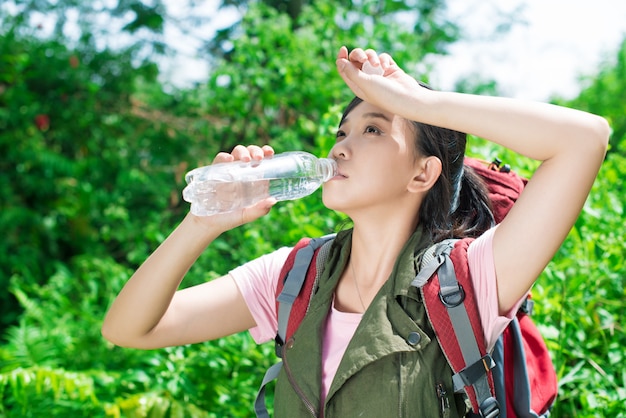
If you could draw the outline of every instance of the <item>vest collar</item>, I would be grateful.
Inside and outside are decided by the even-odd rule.
[[[389,278],[381,288],[365,312],[359,325],[344,354],[328,394],[327,401],[336,393],[347,380],[367,365],[386,356],[402,352],[413,352],[421,349],[432,340],[410,317],[400,303],[402,297],[417,299],[417,291],[409,285],[417,273],[421,256],[431,243],[427,234],[419,226],[405,244],[399,255]],[[319,299],[332,298],[332,293],[342,272],[346,267],[350,255],[352,230],[338,235],[324,272],[333,271],[331,280],[320,282],[332,287],[332,291],[320,288],[320,292],[324,292],[324,297]],[[332,257],[337,252],[338,256]]]

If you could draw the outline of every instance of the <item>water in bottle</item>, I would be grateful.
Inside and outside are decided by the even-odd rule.
[[[287,152],[258,161],[220,163],[194,169],[186,174],[185,179],[188,184],[183,191],[183,199],[191,204],[191,211],[194,215],[203,216],[228,212],[252,205],[265,198],[272,197],[279,201],[297,199],[313,193],[322,183],[337,175],[336,161],[326,158],[318,158],[306,152]]]

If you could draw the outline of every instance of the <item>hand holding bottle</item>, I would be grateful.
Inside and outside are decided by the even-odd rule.
[[[225,231],[255,220],[269,213],[272,206],[276,203],[276,199],[267,197],[249,206],[230,211],[214,212],[210,217],[208,213],[200,216],[192,210],[192,214],[196,216],[196,221],[209,224],[214,227],[218,225]],[[247,146],[237,145],[231,153],[223,152],[218,153],[213,160],[212,165],[227,163],[234,163],[238,162],[247,163],[255,161],[261,161],[266,158],[271,158],[274,154],[273,148],[267,145],[261,147],[254,145]],[[228,187],[232,187],[232,185],[223,185],[221,190],[228,193]]]
[[[269,199],[276,201],[297,199],[311,194],[323,183],[336,175],[337,169],[335,161],[327,158],[318,158],[306,152],[289,152],[273,156],[273,150],[268,147],[263,159],[251,158],[255,156],[236,148],[233,153],[243,153],[240,159],[236,160],[234,155],[219,154],[213,165],[196,168],[185,175],[188,185],[183,191],[183,199],[191,203],[191,212],[197,216],[208,216],[239,211],[243,208],[252,207]],[[259,156],[259,148],[248,148],[247,151],[251,150]]]

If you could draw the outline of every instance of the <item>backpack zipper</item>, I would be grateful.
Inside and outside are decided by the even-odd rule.
[[[318,417],[315,407],[311,401],[305,396],[302,390],[296,382],[290,369],[286,351],[283,354],[283,365],[289,381],[292,387],[300,399],[301,399],[309,413],[314,417]],[[285,346],[286,349],[293,347],[293,339],[290,339]]]

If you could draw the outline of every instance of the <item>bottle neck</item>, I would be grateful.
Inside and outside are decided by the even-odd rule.
[[[319,158],[319,165],[322,181],[325,182],[329,180],[337,175],[337,164],[335,160],[328,158]]]

